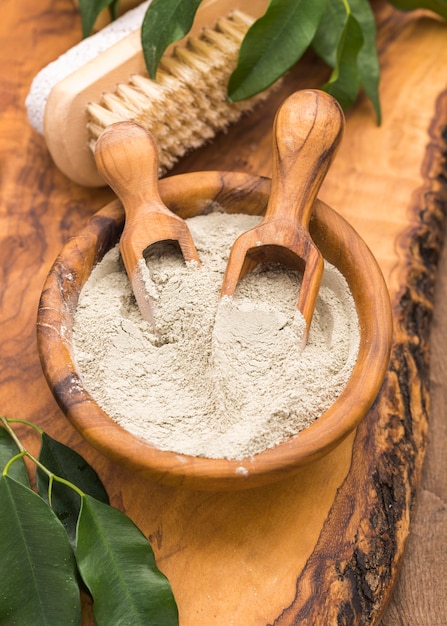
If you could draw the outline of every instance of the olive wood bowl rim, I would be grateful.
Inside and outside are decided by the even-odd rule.
[[[89,443],[106,457],[156,482],[202,490],[235,490],[261,486],[287,477],[333,450],[355,429],[367,413],[378,394],[388,367],[392,340],[392,316],[389,295],[380,267],[367,245],[345,219],[321,201],[316,200],[310,227],[312,236],[326,259],[340,269],[346,278],[354,297],[359,317],[361,337],[359,355],[348,383],[333,405],[310,426],[277,446],[243,460],[209,459],[160,450],[126,431],[106,414],[84,388],[75,363],[72,345],[72,322],[80,290],[89,276],[91,269],[118,240],[124,224],[124,211],[119,201],[115,199],[93,215],[81,231],[66,243],[46,278],[40,300],[37,319],[37,341],[42,368],[49,387],[66,417]],[[160,195],[168,207],[185,218],[212,210],[216,202],[226,211],[260,214],[266,209],[271,179],[238,172],[209,172],[205,171],[176,175],[160,180]]]

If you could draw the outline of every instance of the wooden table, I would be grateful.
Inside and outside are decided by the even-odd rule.
[[[68,181],[52,164],[44,142],[28,125],[23,101],[36,72],[80,39],[80,23],[70,0],[32,2],[5,0],[0,25],[1,40],[0,109],[0,277],[0,411],[7,416],[35,421],[55,437],[78,450],[94,465],[108,488],[113,504],[127,512],[150,538],[162,568],[172,571],[184,624],[228,624],[237,598],[228,596],[234,566],[248,618],[236,617],[234,624],[378,624],[395,582],[399,580],[382,621],[382,626],[445,624],[447,601],[440,584],[447,569],[443,554],[447,526],[444,446],[446,434],[442,413],[446,400],[443,310],[447,307],[445,272],[440,271],[434,323],[432,319],[435,279],[442,245],[447,196],[445,169],[447,109],[447,25],[430,16],[398,13],[382,2],[375,3],[382,69],[383,126],[376,127],[371,106],[362,96],[349,114],[344,143],[320,196],[353,223],[377,256],[391,292],[395,322],[395,341],[389,373],[377,403],[353,438],[343,444],[346,467],[339,467],[338,490],[303,563],[295,554],[293,545],[281,547],[290,559],[281,566],[282,579],[274,575],[278,563],[272,555],[256,554],[257,571],[250,580],[250,567],[240,562],[248,543],[229,534],[222,517],[213,529],[228,541],[222,573],[209,569],[207,581],[215,575],[215,597],[209,601],[188,598],[176,576],[175,561],[163,552],[170,535],[142,505],[147,494],[190,515],[170,519],[172,533],[206,521],[205,511],[217,497],[212,494],[181,494],[149,484],[103,458],[87,445],[61,414],[44,381],[37,353],[35,324],[39,295],[48,270],[64,242],[79,230],[89,217],[113,197],[109,190],[88,190]],[[327,69],[309,54],[286,78],[283,87],[265,106],[205,148],[184,159],[175,172],[203,169],[231,169],[269,176],[271,124],[276,108],[286,95],[298,88],[319,86],[327,76]],[[228,516],[236,510],[245,524],[251,521],[259,548],[268,531],[278,544],[294,537],[289,528],[302,522],[295,482],[263,494],[264,500],[247,495],[250,507],[226,499]],[[261,527],[256,519],[268,520],[263,507],[278,503],[279,491],[289,513],[282,526],[279,511],[271,510],[278,527]],[[429,413],[431,421],[425,471],[420,485]],[[433,366],[429,369],[429,334],[433,332]],[[91,624],[90,607],[85,603],[85,624]],[[214,547],[196,542],[195,553]],[[407,553],[401,559],[411,527]],[[23,434],[32,449],[33,437]]]

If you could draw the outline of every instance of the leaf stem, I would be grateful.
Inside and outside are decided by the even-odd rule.
[[[349,16],[351,13],[351,9],[349,4],[347,0],[342,0],[342,4],[344,5],[346,12],[347,15]]]
[[[67,480],[53,473],[47,471],[48,474],[50,478],[50,481],[55,481],[64,485],[70,488],[76,492],[81,498],[85,496],[86,495],[84,491],[83,491],[78,487],[74,484]]]
[[[9,419],[2,415],[0,415],[0,420],[2,423],[5,429],[11,437],[16,445],[17,447],[21,452],[25,450],[23,446],[13,430],[9,424]]]
[[[74,484],[67,480],[58,476],[52,472],[44,465],[30,452],[25,448],[11,427],[10,422],[22,423],[33,428],[41,435],[45,432],[34,424],[25,420],[13,419],[9,419],[2,415],[0,415],[0,421],[17,446],[19,453],[9,460],[3,471],[3,475],[5,475],[14,461],[20,458],[26,457],[31,461],[49,477],[48,499],[51,507],[51,500],[52,486],[55,481],[65,485],[73,490],[81,497],[85,496],[84,492]]]
[[[45,434],[44,433],[44,430],[35,424],[27,420],[15,418],[3,418],[9,423],[20,423],[28,426],[32,428],[41,435]]]
[[[3,470],[2,475],[5,476],[8,474],[9,469],[13,463],[19,459],[24,457],[26,455],[26,451],[24,450],[23,450],[18,453],[18,454],[14,456],[8,461]]]

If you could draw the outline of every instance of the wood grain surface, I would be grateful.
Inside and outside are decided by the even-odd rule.
[[[346,137],[319,196],[348,219],[360,233],[380,261],[393,301],[395,339],[389,371],[381,395],[355,435],[338,448],[335,463],[330,454],[321,464],[318,482],[304,481],[302,494],[295,478],[244,496],[193,493],[152,485],[97,454],[66,421],[45,384],[37,352],[35,324],[40,291],[48,271],[63,244],[84,225],[88,217],[114,197],[110,190],[87,190],[68,181],[52,164],[44,142],[27,124],[24,100],[36,71],[80,40],[80,21],[70,0],[4,1],[0,29],[0,167],[0,411],[6,416],[35,421],[52,435],[77,449],[94,465],[110,491],[112,503],[128,513],[151,540],[161,568],[172,573],[174,591],[180,599],[182,624],[276,624],[336,624],[429,625],[444,624],[447,605],[441,582],[446,573],[444,549],[447,522],[444,481],[446,428],[442,415],[445,405],[445,283],[441,271],[433,325],[432,318],[435,286],[447,201],[445,169],[447,112],[447,27],[443,22],[423,13],[402,14],[380,1],[374,4],[379,26],[379,44],[382,73],[383,125],[377,128],[370,104],[362,96],[347,117]],[[281,89],[260,109],[210,145],[184,159],[175,171],[234,169],[262,175],[271,174],[271,132],[273,117],[281,101],[295,89],[320,86],[329,72],[310,54],[292,70]],[[327,504],[316,524],[301,503],[303,497],[321,499]],[[428,432],[429,444],[422,486],[417,497]],[[184,554],[193,556],[201,568],[190,571]],[[433,329],[433,367],[429,368],[429,335]],[[84,624],[93,624],[86,598]],[[325,494],[319,493],[324,476],[330,477]],[[25,431],[24,437],[32,449],[36,442]]]

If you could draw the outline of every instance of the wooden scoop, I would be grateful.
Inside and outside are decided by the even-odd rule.
[[[324,266],[323,257],[313,242],[308,230],[314,202],[341,140],[344,127],[344,115],[340,106],[332,96],[319,90],[301,90],[287,98],[277,113],[274,124],[272,185],[268,204],[264,218],[260,224],[239,236],[232,246],[221,290],[221,297],[233,294],[239,281],[260,262],[274,262],[304,270],[301,289],[297,305],[306,322],[305,343],[307,338],[321,282]]]
[[[124,207],[126,215],[125,225],[120,241],[120,250],[127,273],[142,316],[150,322],[154,324],[153,304],[144,283],[141,264],[144,259],[144,252],[155,243],[163,241],[173,241],[178,243],[185,261],[196,261],[200,266],[200,261],[189,230],[185,222],[166,207],[161,200],[158,189],[158,172],[159,162],[157,145],[149,132],[134,122],[127,121],[113,124],[104,130],[97,142],[95,150],[95,158],[98,169],[106,181],[119,197]]]

